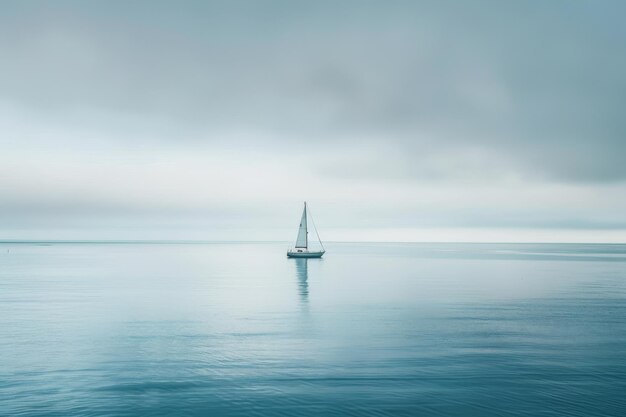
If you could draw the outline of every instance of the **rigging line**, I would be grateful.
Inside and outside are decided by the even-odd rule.
[[[317,228],[313,219],[312,213],[310,212],[310,208],[308,213],[314,227],[315,232],[319,242],[323,250],[325,251],[325,249],[319,235]]]

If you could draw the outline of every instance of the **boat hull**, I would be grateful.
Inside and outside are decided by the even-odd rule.
[[[325,251],[311,252],[307,251],[299,252],[287,251],[287,256],[291,258],[320,258],[324,255]]]

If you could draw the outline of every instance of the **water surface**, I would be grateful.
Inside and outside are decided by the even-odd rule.
[[[626,245],[460,244],[329,244],[324,259],[286,259],[287,245],[266,243],[83,243],[0,242],[0,415],[117,416],[169,415],[210,416],[558,416],[626,416]]]

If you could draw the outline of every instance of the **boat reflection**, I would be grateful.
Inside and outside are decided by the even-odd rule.
[[[300,300],[303,304],[307,304],[308,302],[309,291],[308,286],[308,259],[304,258],[295,258],[296,269],[296,273],[298,281],[298,289]]]

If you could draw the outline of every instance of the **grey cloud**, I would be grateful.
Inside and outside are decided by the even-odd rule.
[[[561,181],[612,181],[626,179],[625,119],[621,112],[626,106],[626,32],[619,18],[626,10],[621,2],[533,2],[505,3],[496,1],[458,2],[269,2],[4,2],[0,27],[3,64],[0,70],[0,96],[2,100],[70,125],[90,123],[94,129],[133,129],[176,142],[189,137],[214,138],[216,133],[238,128],[268,133],[266,146],[307,146],[305,139],[358,147],[370,140],[382,140],[397,150],[362,168],[347,153],[341,164],[326,171],[339,176],[366,170],[370,175],[427,179],[449,175],[465,176],[477,150],[498,159],[491,168],[498,168],[504,161],[521,175]],[[467,161],[428,169],[432,160],[451,149],[467,153]],[[486,161],[484,177],[497,177]],[[404,165],[426,165],[426,169],[400,168]]]

